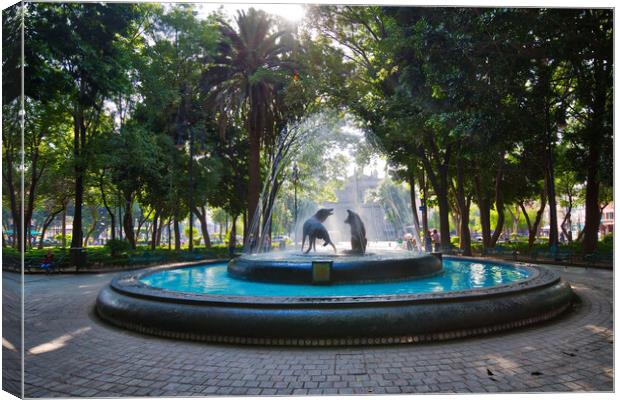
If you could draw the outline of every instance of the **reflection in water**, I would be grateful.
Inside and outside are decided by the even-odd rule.
[[[485,265],[478,263],[472,263],[470,266],[470,278],[474,287],[483,286],[486,278],[485,271]]]
[[[391,282],[339,284],[324,286],[253,282],[238,280],[228,276],[226,263],[175,269],[155,273],[140,279],[143,283],[152,287],[173,291],[207,294],[253,296],[340,296],[426,293],[456,291],[495,286],[522,280],[528,277],[528,272],[517,267],[466,261],[444,260],[442,274],[428,278]]]

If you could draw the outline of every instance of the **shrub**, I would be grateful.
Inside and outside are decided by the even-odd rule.
[[[456,236],[451,236],[450,239],[451,243],[453,246],[458,248],[460,245],[460,237]]]
[[[106,243],[106,247],[109,249],[112,256],[116,256],[120,254],[124,253],[130,250],[130,245],[127,241],[118,239],[111,239]]]

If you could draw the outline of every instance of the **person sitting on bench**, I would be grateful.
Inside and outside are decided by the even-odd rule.
[[[48,250],[48,251],[42,262],[41,267],[41,268],[47,272],[49,272],[53,265],[54,260],[54,256],[51,250]]]

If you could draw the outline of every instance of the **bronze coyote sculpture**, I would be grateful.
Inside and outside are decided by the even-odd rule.
[[[306,238],[307,236],[309,241],[309,246],[305,253],[307,253],[312,249],[316,250],[316,245],[315,243],[316,239],[322,239],[325,241],[323,246],[331,245],[336,253],[337,253],[336,247],[332,242],[326,229],[322,223],[333,213],[333,209],[319,209],[312,217],[305,221],[303,227],[302,250],[303,252]]]

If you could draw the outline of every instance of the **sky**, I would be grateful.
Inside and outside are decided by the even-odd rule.
[[[246,10],[252,7],[256,9],[261,9],[270,14],[277,15],[285,18],[291,22],[297,22],[303,18],[304,14],[304,6],[301,4],[283,4],[267,3],[263,4],[255,3],[201,3],[196,5],[201,16],[205,16],[221,7],[223,8],[224,12],[230,16],[235,16],[238,10]]]

